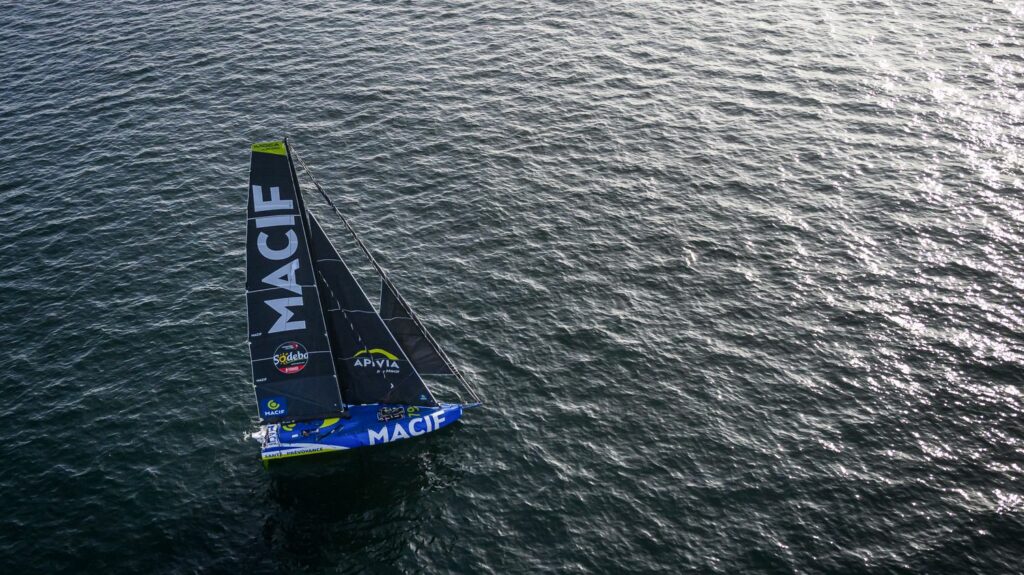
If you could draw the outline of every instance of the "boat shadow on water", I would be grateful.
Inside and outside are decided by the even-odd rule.
[[[391,564],[401,559],[416,532],[425,532],[444,509],[429,494],[444,490],[457,483],[461,474],[460,453],[457,429],[447,428],[412,441],[402,441],[369,449],[358,449],[271,462],[269,469],[265,509],[259,535],[260,569],[268,566],[312,568],[343,565],[359,557],[353,564],[366,564],[363,560]],[[458,422],[452,428],[462,427]]]

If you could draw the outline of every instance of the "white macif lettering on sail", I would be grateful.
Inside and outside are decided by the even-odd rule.
[[[260,229],[272,227],[289,226],[294,226],[295,215],[277,215],[273,216],[263,216],[255,218],[255,223],[257,228]]]
[[[305,321],[288,321],[295,314],[287,308],[292,306],[299,307],[303,306],[303,299],[300,297],[282,298],[264,301],[266,304],[277,312],[280,315],[273,325],[268,331],[268,333],[305,329]]]
[[[296,277],[296,273],[299,268],[299,263],[298,259],[293,259],[262,279],[263,283],[288,290],[301,296],[302,294],[302,288],[297,284]]]
[[[257,246],[260,254],[268,259],[275,260],[282,260],[294,255],[298,248],[298,238],[294,230],[289,229],[286,234],[288,242],[285,248],[277,249],[270,248],[267,243],[268,235],[263,232],[259,233],[257,239]]]
[[[293,210],[293,202],[290,200],[281,200],[280,195],[280,188],[276,186],[270,187],[270,200],[265,200],[263,196],[262,187],[259,185],[252,185],[253,201],[253,207],[255,212],[259,212],[277,210]]]

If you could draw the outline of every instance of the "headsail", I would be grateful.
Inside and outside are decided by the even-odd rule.
[[[270,142],[252,145],[247,219],[246,282],[250,353],[259,414],[263,423],[321,418],[339,413],[343,406],[308,245],[306,227],[285,142]]]
[[[389,283],[382,279],[381,285],[380,314],[401,347],[421,375],[454,375],[453,371],[439,352],[432,340],[427,334],[408,308]]]
[[[368,299],[314,216],[309,214],[311,244],[319,280],[324,291],[329,327],[344,399],[348,404],[379,403],[433,406],[437,403],[414,366]]]

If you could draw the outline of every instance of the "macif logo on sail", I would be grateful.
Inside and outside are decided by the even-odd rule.
[[[306,325],[304,320],[292,320],[294,313],[290,308],[304,306],[302,289],[296,278],[301,265],[297,254],[301,240],[296,233],[296,214],[261,216],[254,218],[258,232],[256,244],[258,253],[269,262],[285,262],[280,267],[266,276],[261,280],[265,285],[290,291],[294,296],[264,300],[265,304],[277,313],[277,318],[267,332],[271,334],[286,331],[305,329]],[[269,187],[269,200],[264,196],[262,185],[252,184],[252,203],[254,212],[259,213],[269,211],[294,210],[295,203],[290,199],[282,199],[280,187],[274,186]],[[270,236],[265,230],[273,230],[275,235],[283,237],[286,243],[282,248],[270,248]]]
[[[276,396],[276,397],[267,398],[263,403],[263,408],[262,413],[263,417],[270,417],[284,415],[287,411],[287,400],[283,397]]]

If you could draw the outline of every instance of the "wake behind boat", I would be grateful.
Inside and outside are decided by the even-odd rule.
[[[461,417],[463,409],[480,405],[479,398],[411,309],[361,239],[285,141],[253,144],[251,150],[246,253],[246,282],[250,353],[261,431],[256,435],[262,445],[263,461],[381,444],[422,435],[452,424]],[[376,310],[316,219],[306,208],[292,156],[302,165],[313,186],[341,220],[381,280],[380,302]],[[422,376],[449,378],[470,397],[470,402],[439,403]]]

